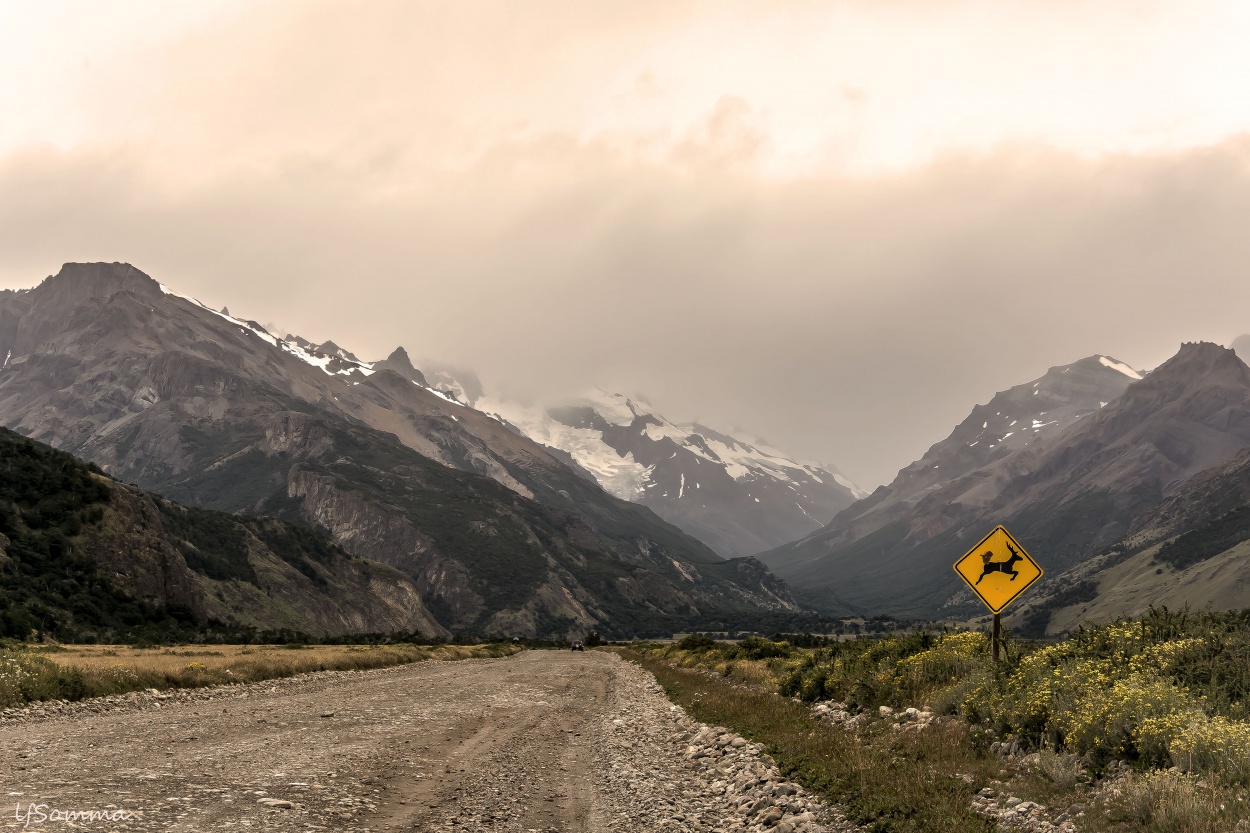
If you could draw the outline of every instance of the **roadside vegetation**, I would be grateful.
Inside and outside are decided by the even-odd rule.
[[[1005,660],[994,666],[985,634],[978,632],[921,632],[798,647],[799,640],[749,638],[733,644],[694,635],[674,644],[638,643],[627,653],[654,672],[673,698],[701,720],[726,725],[769,745],[781,764],[810,787],[847,806],[852,818],[876,831],[989,830],[969,815],[971,797],[982,787],[1045,804],[1054,818],[1065,811],[1083,831],[1231,832],[1250,811],[1250,612],[1192,614],[1161,609],[1138,619],[1083,629],[1067,640],[1050,644],[1008,641]],[[902,731],[895,721],[879,717],[880,707],[929,709],[937,716],[922,731]],[[861,718],[838,726],[812,719],[810,704],[833,700]],[[1008,758],[999,753],[1004,746],[1019,751]]]
[[[371,669],[431,660],[451,660],[508,656],[523,649],[518,645],[498,643],[475,645],[433,645],[397,644],[375,645],[205,645],[143,648],[111,645],[38,645],[10,642],[0,644],[0,708],[20,706],[33,700],[74,700],[148,689],[188,688],[241,683],[292,676],[313,671]]]
[[[763,743],[784,774],[818,794],[844,805],[850,820],[871,825],[874,831],[908,833],[993,833],[994,823],[973,813],[970,803],[976,787],[988,781],[994,771],[992,761],[975,755],[967,739],[968,728],[953,721],[927,733],[892,733],[884,726],[850,732],[813,721],[808,705],[778,695],[760,679],[770,675],[761,667],[780,663],[749,659],[738,668],[737,685],[726,677],[715,678],[696,668],[678,666],[657,647],[640,646],[641,651],[623,650],[623,657],[637,661],[654,674],[671,698],[701,722],[726,726],[752,740]]]

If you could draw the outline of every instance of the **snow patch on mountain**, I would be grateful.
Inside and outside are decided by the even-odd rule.
[[[424,374],[429,383],[428,389],[448,400],[464,406],[473,406],[476,398],[468,391],[468,387],[448,371],[423,369]]]
[[[610,424],[620,426],[627,426],[632,424],[636,418],[644,413],[638,409],[632,401],[620,394],[608,393],[604,391],[596,391],[587,397],[588,403]]]
[[[637,435],[657,444],[666,440],[696,457],[699,463],[723,469],[734,481],[745,482],[761,479],[797,483],[809,480],[822,485],[826,476],[851,492],[857,500],[869,494],[842,475],[816,463],[800,463],[762,442],[745,440],[719,433],[698,424],[674,424],[624,395],[598,390],[570,403],[570,409],[587,417],[591,424],[569,425],[550,411],[486,397],[478,401],[479,409],[512,425],[533,440],[569,453],[579,465],[593,473],[604,489],[627,500],[636,500],[650,485],[656,465],[646,466],[635,461],[633,452],[619,453],[604,437],[611,428],[633,428]],[[678,500],[701,486],[697,483],[687,483],[684,473],[679,475]],[[667,457],[676,457],[677,450]]]
[[[288,334],[285,339],[276,337],[256,322],[237,318],[224,309],[219,312],[194,298],[174,291],[163,284],[157,283],[164,294],[185,300],[216,316],[221,318],[240,328],[243,333],[251,333],[267,343],[332,376],[349,376],[356,374],[367,376],[373,373],[372,364],[361,361],[349,352],[330,342],[318,346],[305,339]]]
[[[1112,358],[1105,356],[1098,356],[1099,361],[1102,365],[1122,373],[1132,379],[1137,380],[1141,380],[1143,375],[1128,365]]]
[[[483,396],[477,403],[478,410],[509,424],[525,436],[543,445],[565,451],[582,467],[591,473],[604,489],[615,496],[627,500],[636,501],[647,485],[653,467],[641,465],[634,460],[632,453],[620,455],[603,441],[603,431],[594,428],[569,426],[557,420],[541,408],[524,406]]]

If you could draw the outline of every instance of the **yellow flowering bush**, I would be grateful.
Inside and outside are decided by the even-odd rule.
[[[860,708],[871,708],[881,704],[900,706],[921,705],[970,675],[974,670],[988,665],[988,640],[984,633],[964,632],[941,634],[922,632],[890,635],[879,639],[845,641],[823,647],[805,655],[792,656],[776,669],[780,693],[786,696],[798,696],[805,700],[838,699]]]
[[[1001,730],[1013,732],[1035,740],[1041,738],[1052,716],[1056,673],[1063,645],[1054,645],[1036,651],[1024,657],[1006,679],[986,677],[970,691],[961,708],[962,714],[971,721],[992,723]]]
[[[1186,771],[1215,772],[1250,783],[1250,723],[1212,714],[1219,705],[1225,706],[1238,695],[1214,671],[1213,657],[1219,657],[1225,670],[1236,656],[1225,656],[1225,636],[1206,621],[1181,619],[1190,626],[1190,634],[1178,633],[1176,617],[1161,615],[1084,630],[1070,640],[1044,647],[1024,656],[1011,668],[1003,669],[969,687],[961,711],[970,721],[990,724],[1002,732],[1011,732],[1027,743],[1066,749],[1100,761],[1123,757],[1161,766],[1176,765]],[[1213,707],[1202,692],[1214,690],[1222,694]]]
[[[1170,744],[1171,759],[1174,765],[1187,772],[1199,771],[1220,772],[1228,779],[1250,784],[1250,725],[1242,721],[1233,721],[1221,716],[1209,717],[1200,713],[1190,717],[1179,729]]]
[[[1189,716],[1202,713],[1202,701],[1155,670],[1166,666],[1166,662],[1156,665],[1147,652],[1134,658],[1121,653],[1115,658],[1079,658],[1070,656],[1067,644],[1046,647],[1023,659],[1006,680],[987,684],[971,692],[962,712],[969,718],[992,722],[1005,731],[1013,732],[1028,740],[1106,759],[1127,756],[1162,762],[1168,760],[1169,744]],[[1187,649],[1183,646],[1155,652],[1164,660]]]
[[[988,645],[988,637],[983,632],[967,631],[943,636],[934,647],[899,660],[896,667],[898,682],[916,688],[927,685],[954,683],[984,661]]]
[[[1103,757],[1142,756],[1160,764],[1167,760],[1169,739],[1159,728],[1175,726],[1175,721],[1201,712],[1200,703],[1182,688],[1153,674],[1132,672],[1103,686],[1092,684],[1067,690],[1068,697],[1056,701],[1052,725],[1067,747],[1079,753],[1092,753]],[[1098,670],[1098,682],[1106,680],[1105,671]]]
[[[970,631],[895,633],[875,639],[831,642],[812,649],[791,648],[748,664],[767,664],[767,680],[776,682],[779,693],[808,700],[834,699],[873,713],[877,705],[929,705],[937,714],[961,714],[987,739],[1010,734],[1024,746],[1076,753],[1095,767],[1117,757],[1163,767],[1250,784],[1250,719],[1250,675],[1250,612],[1198,613],[1158,609],[1137,620],[1083,628],[1066,641],[1043,645],[1014,643],[1004,662],[992,663],[987,633]],[[742,677],[741,649],[707,640],[708,645],[666,649],[672,660]],[[754,639],[751,650],[783,645]]]

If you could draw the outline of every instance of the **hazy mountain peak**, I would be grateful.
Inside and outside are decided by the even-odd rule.
[[[997,393],[985,405],[977,405],[946,439],[932,446],[920,460],[901,470],[891,488],[900,494],[907,494],[962,475],[1009,451],[1029,445],[1044,437],[1055,434],[1081,418],[1099,410],[1118,397],[1133,383],[1143,378],[1142,374],[1126,364],[1108,356],[1093,355],[1069,364],[1052,367],[1041,377]]]
[[[405,349],[401,346],[395,349],[386,359],[374,363],[372,368],[376,371],[390,370],[411,381],[423,387],[429,387],[429,383],[421,371],[414,367]]]
[[[1182,407],[1181,403],[1190,399],[1201,400],[1203,409],[1220,407],[1212,398],[1211,392],[1216,389],[1235,391],[1237,397],[1250,388],[1250,369],[1231,349],[1209,342],[1184,343],[1178,352],[1139,382],[1131,385],[1115,409],[1109,408],[1106,417],[1112,418],[1120,411],[1146,408],[1175,410]]]
[[[396,366],[414,370],[415,369],[408,354],[403,346],[398,346],[387,358],[385,361],[392,363]]]
[[[142,296],[151,296],[160,292],[159,283],[129,263],[110,263],[100,262],[78,263],[64,263],[59,273],[45,279],[36,290],[42,295],[55,297],[55,303],[63,303],[68,308],[94,297],[107,297],[118,291],[130,291]]]
[[[332,376],[354,376],[358,379],[373,373],[372,366],[358,359],[329,340],[321,345],[315,345],[310,340],[289,333],[283,338],[277,337],[256,321],[243,319],[231,315],[225,307],[219,312],[193,297],[180,294],[162,283],[156,283],[159,292],[167,296],[181,299],[210,314],[224,320],[246,332],[258,337],[261,343],[291,356]]]
[[[749,554],[811,532],[864,493],[832,467],[798,461],[759,441],[714,430],[698,423],[676,424],[655,411],[643,398],[595,388],[557,408],[526,407],[510,401],[484,399],[477,405],[523,434],[553,450],[553,454],[588,475],[615,496],[643,504],[724,554]]]
[[[354,362],[361,363],[360,359],[351,352],[346,350],[330,340],[328,340],[315,348],[318,355],[341,358]]]
[[[1179,352],[1154,371],[1152,376],[1166,372],[1170,374],[1189,373],[1229,373],[1243,379],[1250,370],[1234,350],[1212,342],[1187,342],[1182,344]]]
[[[630,426],[639,416],[649,415],[649,410],[639,406],[628,397],[623,394],[606,390],[602,388],[595,388],[585,393],[575,404],[589,404],[605,420],[614,426]]]

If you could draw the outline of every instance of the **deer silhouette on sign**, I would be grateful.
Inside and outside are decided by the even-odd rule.
[[[982,554],[983,564],[983,571],[975,584],[979,584],[981,580],[992,573],[999,572],[1010,575],[1010,580],[1014,581],[1018,574],[1014,567],[1015,563],[1024,559],[1008,542],[1007,548],[1011,554],[1007,561],[997,562],[992,561],[993,554],[992,550],[988,550]]]

